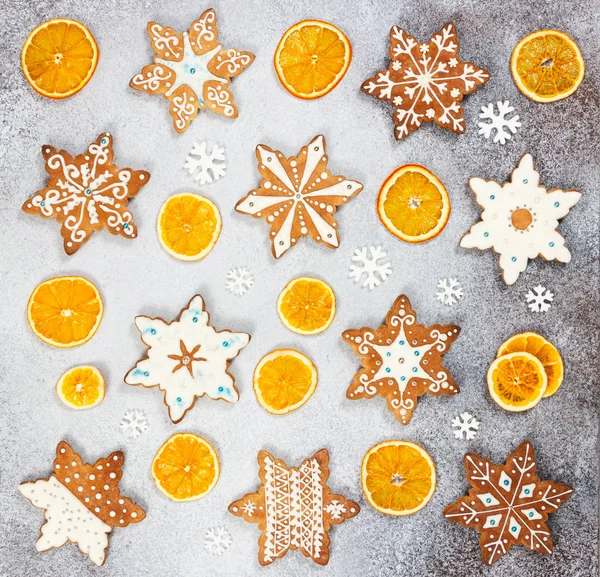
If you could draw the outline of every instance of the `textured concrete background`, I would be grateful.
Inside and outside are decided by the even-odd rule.
[[[5,576],[309,576],[592,576],[597,571],[598,495],[598,209],[599,171],[598,1],[366,1],[350,4],[304,0],[292,2],[215,2],[223,43],[256,53],[256,62],[232,84],[241,115],[235,122],[203,112],[182,137],[173,131],[166,101],[130,90],[128,80],[152,59],[145,25],[150,19],[183,31],[209,5],[195,2],[113,0],[9,1],[2,2],[0,195],[1,282],[0,437],[2,445],[0,476],[0,575]],[[540,477],[573,484],[575,496],[549,519],[556,551],[548,558],[518,547],[490,569],[481,564],[477,533],[443,520],[442,509],[468,489],[461,458],[468,449],[500,462],[526,438],[535,444]],[[197,291],[204,296],[215,327],[251,332],[252,342],[230,366],[242,396],[236,406],[201,399],[179,426],[171,425],[159,391],[126,386],[122,377],[145,350],[132,321],[140,313],[172,319]],[[343,328],[378,325],[400,292],[407,293],[423,322],[457,322],[464,331],[444,359],[461,388],[460,396],[422,399],[409,427],[398,424],[381,399],[349,402],[344,393],[360,363],[340,337]],[[294,551],[266,569],[257,563],[258,529],[227,513],[227,504],[258,486],[256,455],[263,447],[293,466],[324,446],[331,452],[331,488],[362,504],[361,515],[331,530],[331,560],[323,569]],[[99,233],[73,257],[64,256],[57,223],[20,213],[20,204],[46,181],[40,146],[47,143],[79,153],[105,129],[114,133],[117,164],[150,171],[152,179],[131,205],[141,233],[134,242]],[[146,521],[112,533],[106,566],[98,569],[72,545],[41,554],[34,549],[43,515],[17,493],[18,483],[50,474],[56,443],[65,438],[89,461],[121,448],[126,453],[122,491],[147,509]],[[365,190],[338,212],[342,243],[335,252],[305,240],[276,263],[270,254],[265,223],[234,212],[234,204],[259,182],[253,149],[260,142],[293,155],[317,133],[326,135],[332,171],[362,181]],[[468,132],[460,137],[429,124],[399,144],[392,137],[391,108],[359,92],[361,82],[386,64],[389,28],[396,23],[424,41],[449,20],[457,24],[462,57],[490,70],[492,79],[464,102]],[[525,151],[533,154],[543,185],[580,190],[584,195],[560,227],[574,256],[570,265],[533,261],[514,286],[503,285],[494,253],[460,249],[457,242],[480,214],[466,181],[472,176],[504,181]],[[201,263],[185,264],[170,258],[159,246],[154,229],[157,211],[168,194],[197,188],[182,168],[188,150],[198,140],[216,141],[226,146],[229,168],[225,178],[201,191],[220,205],[224,230],[214,251]],[[81,93],[65,101],[52,102],[37,95],[24,81],[19,64],[20,48],[29,31],[44,20],[57,16],[76,18],[90,27],[102,51],[96,74]],[[323,99],[308,103],[291,97],[278,82],[271,63],[276,44],[287,27],[303,18],[329,19],[348,33],[355,57],[343,83]],[[438,487],[428,507],[412,517],[395,519],[381,515],[367,505],[359,485],[361,458],[371,446],[385,439],[406,439],[423,444],[437,463]],[[566,380],[559,393],[522,415],[498,409],[488,395],[484,375],[501,341],[524,329],[541,332],[559,347],[566,363]],[[95,338],[73,351],[53,349],[32,336],[24,316],[28,295],[41,280],[60,274],[83,274],[99,285],[105,301],[105,317]],[[447,185],[453,213],[443,233],[431,242],[413,247],[389,235],[376,217],[375,200],[381,182],[397,166],[410,162],[425,164]],[[521,95],[512,82],[508,65],[512,47],[526,33],[546,26],[565,30],[578,41],[587,64],[587,75],[578,93],[559,103],[540,106]],[[188,504],[171,503],[156,490],[148,472],[151,460],[160,444],[175,431],[195,431],[213,442],[222,460],[221,481],[206,499]],[[269,416],[257,403],[250,384],[254,366],[267,351],[284,346],[296,347],[313,358],[321,373],[318,391],[305,407],[285,417]],[[309,273],[330,281],[338,296],[338,314],[330,330],[319,336],[305,339],[287,331],[275,316],[275,299],[287,280]],[[98,365],[108,381],[106,400],[92,411],[67,410],[56,397],[54,384],[65,369],[83,362]],[[373,293],[362,290],[346,276],[354,248],[382,244],[390,252],[394,275]],[[477,113],[482,105],[508,98],[521,116],[523,128],[506,146],[495,145],[477,134]],[[241,299],[225,291],[225,273],[234,266],[248,266],[257,284]],[[211,557],[202,546],[206,528],[226,525],[235,543],[222,557]],[[125,438],[118,426],[127,408],[144,409],[151,429],[137,440]],[[434,299],[437,280],[456,276],[465,287],[465,297],[451,309]],[[451,419],[467,410],[483,423],[475,441],[458,441],[452,436]],[[527,290],[540,283],[557,295],[547,314],[531,314],[524,303]]]

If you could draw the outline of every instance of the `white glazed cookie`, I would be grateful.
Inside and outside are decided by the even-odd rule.
[[[221,399],[235,403],[239,397],[233,378],[227,370],[229,363],[250,340],[250,335],[243,333],[235,333],[228,330],[217,332],[209,323],[209,316],[201,296],[197,294],[181,312],[178,319],[169,323],[160,318],[137,316],[135,321],[143,342],[148,346],[147,357],[141,359],[127,374],[124,381],[128,384],[149,387],[157,387],[164,392],[171,420],[175,423],[180,422],[197,398],[206,394],[213,399]]]
[[[460,241],[460,246],[465,248],[492,249],[500,255],[499,264],[503,271],[504,282],[509,285],[515,283],[519,276],[527,267],[528,259],[533,259],[540,255],[545,259],[568,263],[571,259],[571,255],[565,244],[565,240],[557,230],[559,220],[564,218],[581,197],[581,192],[555,189],[547,191],[545,187],[539,185],[539,173],[534,169],[532,155],[525,154],[512,174],[510,182],[501,185],[494,181],[485,181],[480,178],[471,178],[469,184],[475,195],[477,203],[484,208],[480,219]]]

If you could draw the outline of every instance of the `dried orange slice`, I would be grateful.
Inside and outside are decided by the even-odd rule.
[[[513,51],[511,59],[511,71],[516,85],[524,95],[537,102],[553,102],[567,97],[576,91],[584,78],[585,70],[585,64],[579,48],[573,39],[566,33],[556,30],[539,30],[528,35],[521,39]]]
[[[450,212],[450,201],[446,189],[439,179],[425,167],[418,165],[404,165],[393,172],[383,184],[379,193],[377,204],[377,208],[380,220],[389,231],[402,240],[413,243],[425,242],[437,236],[444,228],[448,220]]]
[[[154,482],[160,491],[171,500],[179,502],[198,500],[206,496],[214,487],[218,481],[220,469],[219,460],[215,450],[208,441],[192,433],[177,433],[169,438],[158,451],[152,462],[151,471]]]
[[[40,95],[54,99],[61,99],[69,97],[78,92],[88,83],[95,71],[99,56],[99,51],[96,41],[88,29],[82,24],[74,20],[66,19],[52,19],[41,24],[30,33],[23,46],[21,54],[21,65],[27,81]]]
[[[497,353],[497,357],[516,352],[526,352],[532,354],[542,363],[548,379],[547,387],[543,397],[550,397],[557,391],[563,382],[564,374],[564,366],[562,358],[556,347],[539,334],[532,332],[524,332],[526,333],[517,334],[510,338],[501,345]]]
[[[282,84],[292,95],[304,99],[315,99],[323,96],[335,88],[347,71],[352,58],[352,50],[349,40],[339,28],[327,22],[316,20],[305,20],[294,25],[285,32],[277,47],[274,58],[275,69]]]
[[[310,277],[299,277],[289,282],[279,295],[277,303],[277,311],[282,322],[289,330],[304,335],[314,335],[325,331],[331,324],[335,316],[336,308],[336,299],[332,288],[322,280]]]
[[[181,193],[170,196],[161,207],[157,221],[157,232],[159,241],[163,247],[171,256],[184,261],[195,261],[203,259],[214,247],[220,235],[222,223],[218,207],[210,200],[200,195],[192,193]]]
[[[68,348],[81,345],[90,340],[97,331],[103,316],[103,303],[99,291],[93,283],[83,277],[73,276],[56,277],[43,282],[35,288],[29,300],[27,310],[28,322],[35,335],[46,343],[59,348]]]
[[[56,386],[57,395],[64,404],[74,409],[88,409],[98,404],[104,399],[105,393],[105,381],[103,376],[97,368],[92,366],[79,366],[66,371],[60,378]]]
[[[404,516],[413,514],[427,505],[436,488],[436,468],[430,455],[420,446],[414,443],[398,440],[400,441],[385,441],[371,448],[363,459],[361,473],[362,489],[370,505],[381,513],[392,516]]]
[[[512,412],[519,412],[528,410],[537,405],[545,393],[548,381],[547,376],[541,361],[533,355],[527,352],[515,352],[496,358],[488,370],[487,379],[489,392],[493,399],[500,407]]]
[[[317,385],[317,369],[310,359],[298,351],[291,349],[279,349],[273,351],[262,358],[255,369],[253,385],[257,399],[261,406],[270,413],[278,415],[286,414],[304,405],[313,394]]]

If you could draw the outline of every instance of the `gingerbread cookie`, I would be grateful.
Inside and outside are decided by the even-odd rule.
[[[210,319],[201,296],[196,294],[180,313],[178,319],[169,323],[162,319],[139,316],[135,318],[135,323],[141,334],[141,339],[147,346],[147,356],[138,361],[125,377],[125,383],[132,385],[141,385],[148,388],[157,387],[165,393],[164,398],[171,420],[176,423],[182,420],[188,410],[192,408],[197,397],[207,395],[214,400],[221,399],[235,403],[239,397],[238,391],[234,384],[234,378],[228,371],[229,361],[237,356],[242,348],[246,346],[251,338],[249,334],[232,332],[228,330],[218,332],[210,324]]]
[[[346,203],[353,196],[359,193],[363,187],[361,183],[349,180],[342,176],[334,176],[326,169],[328,157],[325,153],[326,147],[325,138],[319,134],[307,146],[303,147],[297,157],[286,158],[283,154],[264,145],[259,145],[256,150],[259,170],[263,178],[258,189],[253,190],[243,199],[237,203],[236,210],[241,213],[251,215],[257,218],[265,218],[270,225],[270,234],[273,256],[278,259],[303,236],[307,235],[331,248],[338,248],[340,239],[337,230],[337,223],[333,216],[337,207]]]
[[[386,324],[376,329],[366,328],[345,330],[342,336],[361,359],[362,368],[355,376],[347,392],[347,398],[354,400],[361,398],[371,398],[377,395],[387,399],[388,407],[402,424],[408,424],[416,407],[418,397],[426,393],[436,396],[458,394],[459,388],[447,369],[442,366],[443,355],[460,334],[460,327],[453,325],[434,325],[427,327],[416,322],[416,314],[411,307],[409,300],[405,295],[399,295],[386,317]]]
[[[52,548],[62,547],[68,541],[77,544],[83,554],[87,554],[96,565],[104,565],[108,544],[108,534],[116,527],[124,527],[131,523],[137,523],[145,518],[145,511],[129,499],[121,495],[118,487],[122,474],[124,456],[121,451],[117,451],[93,464],[83,463],[80,456],[74,452],[67,442],[61,441],[57,447],[54,471],[48,478],[20,484],[19,491],[36,507],[44,510],[46,521],[42,526],[36,546],[38,551],[46,551]]]
[[[554,189],[549,191],[539,184],[540,175],[534,168],[531,154],[525,154],[521,159],[517,168],[513,170],[510,181],[501,185],[494,181],[486,181],[480,178],[471,178],[469,184],[475,196],[476,201],[483,209],[480,219],[460,241],[460,246],[465,248],[492,249],[500,255],[499,264],[503,272],[503,278],[507,286],[515,283],[520,275],[526,268],[529,260],[541,255],[544,259],[567,263],[571,261],[571,255],[565,244],[565,239],[557,230],[559,220],[566,216],[581,197],[581,193],[573,190],[565,191]]]
[[[391,59],[388,69],[377,72],[375,76],[365,81],[361,88],[363,92],[389,102],[396,108],[393,117],[396,126],[394,133],[397,140],[401,140],[420,127],[423,122],[435,121],[437,125],[457,133],[464,133],[466,129],[461,102],[464,95],[469,94],[489,80],[490,76],[487,70],[480,68],[469,62],[463,62],[458,56],[459,47],[456,29],[452,23],[447,23],[429,42],[421,43],[395,25],[390,32],[390,47],[389,52]]]
[[[443,515],[447,519],[467,527],[475,527],[481,534],[480,543],[483,561],[490,566],[507,553],[512,545],[521,544],[534,551],[544,554],[552,554],[553,548],[550,531],[546,523],[549,514],[557,510],[574,493],[570,485],[541,480],[537,477],[533,446],[528,442],[524,442],[508,457],[506,464],[498,465],[473,453],[466,453],[464,461],[468,481],[473,487],[468,494],[445,508]]]
[[[257,523],[261,532],[259,540],[259,563],[264,566],[284,556],[291,549],[300,549],[304,555],[320,565],[326,565],[329,560],[329,539],[328,532],[333,524],[338,524],[358,514],[360,506],[340,495],[331,493],[327,483],[329,475],[328,463],[329,455],[327,449],[322,449],[306,460],[297,468],[287,466],[284,462],[265,451],[258,454],[259,474],[262,483],[257,492],[246,495],[229,506],[229,511],[249,522]]]
[[[172,29],[153,22],[148,23],[147,28],[151,41],[151,45],[155,53],[154,64],[147,65],[130,80],[130,87],[153,95],[160,94],[170,102],[170,110],[175,130],[179,133],[183,133],[197,116],[199,110],[207,109],[229,118],[236,118],[239,114],[229,87],[231,79],[244,71],[254,60],[254,54],[232,48],[224,49],[218,41],[218,32],[214,8],[204,12],[190,27],[188,32],[179,33]]]
[[[106,228],[111,234],[131,238],[137,237],[137,228],[133,220],[133,216],[128,209],[128,203],[149,180],[150,174],[145,171],[136,171],[129,168],[119,169],[113,162],[113,144],[111,134],[107,132],[100,135],[94,143],[90,144],[86,152],[74,157],[66,151],[47,145],[42,146],[42,152],[46,165],[46,170],[50,176],[46,188],[40,189],[22,205],[22,211],[32,214],[37,214],[45,218],[53,217],[61,223],[61,235],[64,240],[64,250],[69,255],[74,254],[90,238],[94,231]]]

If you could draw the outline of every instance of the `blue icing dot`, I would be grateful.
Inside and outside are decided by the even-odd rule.
[[[403,381],[407,380],[406,379],[406,377],[402,376],[400,380]]]
[[[485,232],[483,236],[487,238],[488,236],[489,238],[489,232]]]
[[[195,68],[191,68],[190,71],[191,74],[195,74],[196,71]]]
[[[130,226],[129,225],[128,223],[124,223],[123,226],[124,229],[126,229]]]
[[[416,373],[418,370],[418,368],[417,367],[413,367],[412,372]]]
[[[143,373],[145,377],[149,377],[149,374],[151,374],[147,371],[146,371]]]
[[[106,142],[108,142],[106,138],[102,138],[101,143],[102,144],[104,145],[108,143]]]
[[[495,525],[495,520],[490,520],[490,525]]]
[[[391,370],[388,366],[388,368],[386,368],[386,372],[389,373],[391,372]]]
[[[156,335],[157,332],[156,329],[152,328],[151,327],[150,332],[152,335]]]
[[[511,262],[516,262],[517,259],[518,258],[513,256],[511,260],[513,261]]]
[[[495,199],[495,195],[490,195],[490,199],[493,200]]]
[[[517,527],[513,526],[511,529],[511,531],[515,532],[517,529]]]
[[[177,397],[176,402],[178,403],[182,403],[182,399],[181,397]]]
[[[415,351],[414,354],[416,356],[420,356],[420,352],[419,351]]]
[[[526,184],[528,183],[528,179],[523,179],[523,183]]]
[[[550,242],[549,245],[550,247],[554,247],[554,242]]]
[[[230,345],[229,341],[223,341],[222,345],[224,348],[228,348]]]
[[[198,318],[197,317],[193,317],[192,321],[195,323],[199,322],[198,321]]]
[[[400,345],[404,345],[405,343],[405,341],[401,340],[399,342]]]
[[[387,352],[386,354],[389,358],[391,356],[391,352]]]
[[[46,203],[42,201],[40,204],[40,206],[44,207]]]
[[[559,207],[560,205],[560,203],[559,202],[555,202],[554,205],[554,207]]]
[[[506,479],[503,483],[504,485],[508,485],[509,483],[508,479],[507,481]]]
[[[89,189],[86,189],[85,194],[87,195],[91,195],[92,193],[91,189],[87,188]]]
[[[142,374],[142,371],[138,369],[136,369],[133,374],[136,375]]]
[[[529,489],[525,489],[525,494],[528,494],[526,495],[530,494],[530,490]]]
[[[529,514],[529,517],[533,517],[534,515],[533,511],[532,513],[531,511]]]
[[[224,391],[224,387],[220,386],[220,388],[219,386],[217,390],[220,394],[221,393]]]
[[[486,503],[491,503],[491,498],[487,498],[486,501]]]

